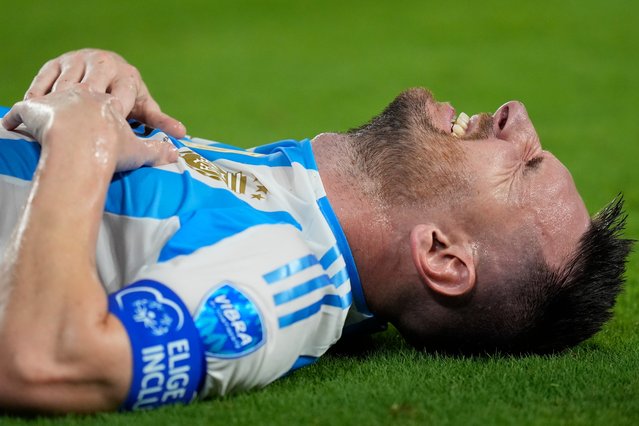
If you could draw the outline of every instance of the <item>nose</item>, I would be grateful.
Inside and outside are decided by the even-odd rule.
[[[493,115],[493,129],[494,133],[497,138],[515,143],[524,143],[533,145],[536,147],[541,148],[540,142],[538,136],[525,108],[524,104],[518,101],[510,101],[500,107]]]

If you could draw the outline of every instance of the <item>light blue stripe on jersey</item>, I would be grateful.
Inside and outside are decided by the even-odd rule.
[[[301,297],[318,289],[328,286],[332,284],[331,280],[324,273],[322,275],[298,285],[290,289],[278,293],[273,296],[274,301],[277,306],[297,298]]]
[[[200,248],[214,243],[254,226],[264,224],[289,224],[301,230],[301,226],[288,212],[282,211],[269,212],[257,210],[225,188],[213,188],[193,178],[188,171],[179,173],[148,167],[144,167],[132,171],[115,174],[110,184],[105,203],[105,212],[139,218],[165,219],[177,216],[180,221],[180,228],[163,248],[158,261],[166,261],[178,255],[188,254]],[[39,143],[10,139],[0,139],[0,173],[26,180],[31,180],[39,159],[40,149]]]
[[[346,268],[343,268],[331,277],[330,279],[333,285],[337,288],[343,284],[349,277]]]
[[[0,139],[0,148],[1,152],[0,159],[0,174],[12,176],[24,180],[31,180],[38,163],[40,154],[40,147],[39,143],[33,142],[28,142],[23,140],[5,139]]]
[[[337,288],[348,279],[348,274],[345,268],[337,272],[330,280],[326,274],[322,274],[303,283],[275,294],[273,298],[275,305],[279,306],[293,300],[311,293],[316,290],[332,285]],[[292,261],[262,276],[268,284],[274,284],[305,270],[323,261],[324,270],[336,260],[339,253],[335,246],[323,255],[320,262],[311,254]],[[350,306],[352,300],[350,291],[346,296],[341,297],[333,294],[324,295],[322,299],[305,308],[279,318],[280,329],[311,316],[319,311],[322,305],[334,306],[344,308]]]
[[[252,157],[254,162],[248,161],[248,164],[262,164],[270,166],[275,166],[277,161],[280,161],[285,158],[288,159],[286,166],[293,162],[301,164],[307,169],[318,171],[317,166],[312,153],[311,143],[311,139],[304,139],[300,141],[291,139],[287,140],[283,140],[260,146],[253,149],[252,152],[260,154],[264,154],[271,158],[272,163],[264,163],[259,161],[260,157]]]
[[[340,257],[340,253],[337,246],[333,246],[323,255],[319,262],[325,270],[328,270],[333,263]],[[349,279],[347,268],[345,267],[332,276],[330,280],[331,280],[332,284],[337,288]]]
[[[158,260],[160,262],[169,260],[176,256],[189,254],[200,248],[212,245],[224,239],[257,225],[272,224],[289,224],[301,230],[301,226],[286,212],[264,212],[256,210],[249,206],[245,208],[239,207],[216,209],[211,208],[199,210],[193,213],[187,218],[181,218],[181,226],[161,250]]]
[[[11,109],[9,107],[0,106],[0,118],[5,116],[4,115]]]
[[[341,297],[338,295],[331,294],[325,295],[318,301],[307,307],[287,315],[278,318],[279,326],[280,328],[284,328],[309,317],[320,311],[322,305],[332,306],[344,309],[348,308],[350,306],[352,299],[351,292]]]
[[[325,270],[327,270],[339,256],[340,255],[339,250],[337,246],[333,246],[321,257],[320,262],[320,263]]]
[[[307,366],[316,362],[318,358],[317,357],[309,356],[299,356],[298,358],[290,369],[286,374],[288,374],[300,368]]]
[[[311,254],[308,255],[290,262],[262,276],[268,284],[272,284],[282,280],[312,266],[318,264],[317,258]]]

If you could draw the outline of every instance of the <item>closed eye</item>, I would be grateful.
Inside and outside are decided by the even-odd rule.
[[[537,169],[542,162],[544,158],[545,157],[539,156],[533,158],[526,162],[525,167],[527,172],[529,170],[533,170]]]

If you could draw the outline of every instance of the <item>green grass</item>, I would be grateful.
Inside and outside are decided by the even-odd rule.
[[[405,87],[427,86],[465,112],[491,111],[510,98],[524,101],[545,145],[569,167],[588,207],[594,212],[621,190],[626,194],[629,237],[639,238],[639,122],[636,109],[639,101],[639,2],[616,0],[501,2],[495,0],[443,2],[303,1],[228,1],[173,3],[158,0],[151,2],[15,2],[2,6],[0,88],[0,104],[10,104],[21,97],[33,75],[45,60],[66,50],[90,45],[118,51],[138,66],[161,106],[184,121],[192,134],[248,147],[280,138],[303,138],[328,130],[343,130],[368,119]],[[191,424],[426,424],[636,424],[639,420],[639,276],[636,255],[631,256],[628,271],[628,285],[617,306],[614,318],[596,338],[563,355],[552,357],[456,359],[416,353],[405,346],[393,330],[376,337],[361,356],[333,354],[263,390],[183,407],[171,407],[154,412],[45,419],[0,418],[0,424],[122,425]]]

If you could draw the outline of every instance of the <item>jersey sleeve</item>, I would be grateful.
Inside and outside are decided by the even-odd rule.
[[[135,282],[146,281],[160,282],[177,294],[187,307],[200,336],[206,367],[206,376],[199,392],[201,397],[217,395],[264,386],[298,367],[314,361],[339,339],[351,299],[349,285],[335,286],[309,246],[302,239],[294,225],[258,225],[212,245],[201,248],[192,253],[146,267],[137,275]]]

